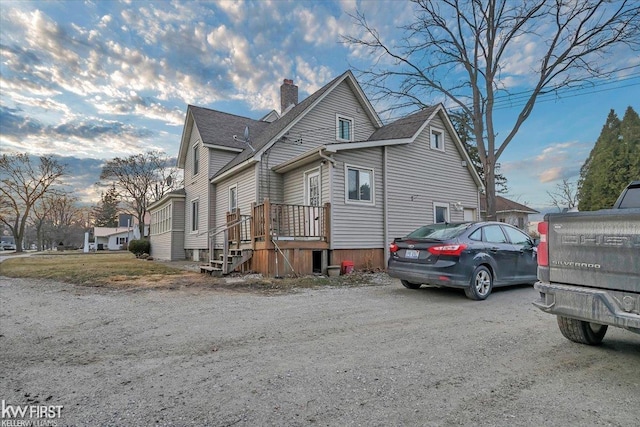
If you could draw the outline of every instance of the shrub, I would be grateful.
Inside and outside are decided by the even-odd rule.
[[[128,247],[129,251],[136,255],[138,258],[142,256],[142,254],[146,254],[150,253],[150,244],[149,240],[143,239],[133,240],[129,242]]]

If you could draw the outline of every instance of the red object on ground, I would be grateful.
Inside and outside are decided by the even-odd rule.
[[[354,262],[345,260],[346,261],[342,261],[341,266],[341,274],[349,274],[353,272],[354,268]]]

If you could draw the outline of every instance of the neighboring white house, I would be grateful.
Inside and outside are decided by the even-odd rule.
[[[138,223],[132,215],[128,214],[118,214],[118,227],[94,227],[93,230],[94,241],[93,246],[89,244],[88,239],[85,239],[85,253],[90,249],[95,250],[124,250],[128,248],[128,243],[132,240],[140,239],[140,232]],[[146,216],[144,231],[145,236],[149,236],[149,215]]]
[[[244,269],[272,275],[317,271],[326,271],[327,266],[351,261],[358,268],[385,268],[390,241],[426,223],[479,218],[479,200],[482,184],[443,106],[435,105],[388,124],[384,125],[351,72],[347,70],[298,104],[298,86],[286,79],[281,87],[281,113],[271,112],[259,120],[188,105],[178,156],[178,166],[184,169],[185,188],[169,194],[149,207],[151,214],[151,255],[158,259],[189,259],[214,262],[232,250]]]
[[[132,240],[140,238],[140,233],[138,227],[94,227],[94,235],[95,249],[100,250],[126,250],[128,243]]]

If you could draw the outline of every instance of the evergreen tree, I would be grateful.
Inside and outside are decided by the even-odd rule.
[[[628,166],[626,179],[626,183],[636,180],[640,180],[640,117],[637,112],[634,111],[632,107],[628,107],[621,123],[621,134],[627,153]]]
[[[119,196],[114,184],[104,193],[102,193],[100,203],[94,208],[93,212],[95,220],[94,221],[94,225],[100,227],[118,227],[119,200]]]
[[[611,208],[621,191],[632,180],[640,178],[640,119],[635,111],[629,106],[622,121],[618,117],[612,109],[609,114],[600,134],[589,156],[581,168],[579,184],[579,210],[584,211]]]

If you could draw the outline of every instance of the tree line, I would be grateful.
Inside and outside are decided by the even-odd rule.
[[[118,214],[123,213],[131,214],[139,228],[140,235],[144,236],[144,220],[149,205],[182,184],[178,178],[178,170],[170,165],[171,161],[164,152],[150,151],[145,153],[107,160],[103,166],[98,185],[106,188],[97,204],[90,207],[83,206],[77,197],[66,188],[65,179],[70,173],[67,166],[52,156],[33,157],[26,153],[4,154],[0,157],[0,224],[13,235],[17,252],[21,252],[35,240],[39,250],[60,245],[78,247],[83,244],[85,232],[93,226],[114,227],[118,225]]]

